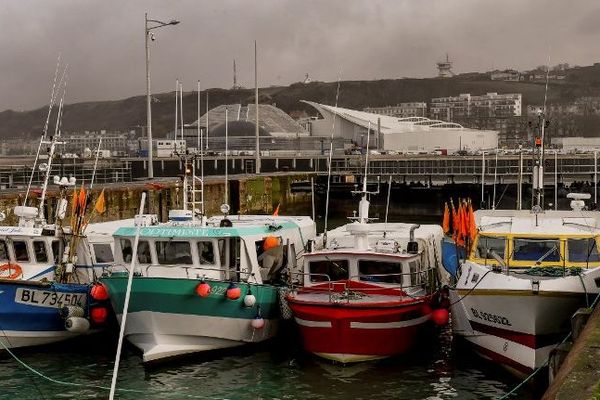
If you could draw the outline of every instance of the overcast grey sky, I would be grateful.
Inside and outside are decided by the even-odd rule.
[[[315,80],[333,81],[341,73],[342,80],[412,77],[428,77],[436,75],[435,62],[449,52],[456,72],[481,71],[511,67],[523,69],[545,64],[550,52],[551,65],[562,61],[586,66],[600,60],[600,0],[506,0],[502,1],[468,0],[175,0],[96,0],[1,0],[0,5],[0,109],[28,110],[48,103],[57,54],[70,65],[67,102],[118,99],[145,93],[144,46],[144,11],[153,19],[180,19],[181,25],[156,30],[156,41],[151,44],[152,92],[172,91],[177,77],[183,80],[185,90],[192,90],[200,78],[203,87],[230,87],[232,83],[232,60],[236,58],[239,84],[253,87],[253,40],[257,39],[259,50],[259,85],[288,84],[302,79],[307,72]]]

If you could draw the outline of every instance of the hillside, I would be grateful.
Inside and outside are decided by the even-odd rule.
[[[523,93],[523,110],[530,104],[543,104],[544,83],[490,81],[486,74],[470,73],[447,79],[404,79],[365,81],[344,81],[340,83],[339,106],[358,109],[369,106],[382,106],[411,101],[428,101],[433,97],[451,96],[462,93],[481,94],[488,92],[509,93]],[[64,109],[63,131],[100,130],[127,130],[146,124],[145,95],[119,100],[68,104]],[[314,115],[314,110],[299,101],[308,100],[331,104],[335,102],[337,82],[314,82],[309,84],[296,83],[286,87],[272,87],[260,89],[260,102],[275,104],[288,113],[305,111]],[[600,96],[600,65],[596,65],[568,70],[566,80],[549,84],[548,103],[564,103],[583,96]],[[42,131],[47,111],[46,107],[21,113],[10,110],[0,112],[0,138],[12,138],[20,136],[36,136]],[[173,127],[174,96],[172,92],[153,95],[153,129],[157,137],[163,136]],[[209,107],[225,104],[254,102],[254,94],[252,89],[231,90],[221,89],[209,89]],[[184,93],[184,120],[188,123],[196,120],[196,92]],[[206,91],[202,91],[202,111],[206,106]]]

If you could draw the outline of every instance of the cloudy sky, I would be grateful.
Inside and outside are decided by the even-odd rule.
[[[0,4],[0,109],[28,110],[48,103],[57,54],[69,65],[67,102],[118,99],[145,93],[144,44],[144,13],[161,20],[179,19],[181,24],[156,30],[156,41],[151,43],[152,91],[172,91],[177,77],[183,80],[185,90],[191,90],[200,79],[203,87],[230,87],[232,83],[232,60],[236,58],[239,84],[253,87],[253,40],[259,41],[259,85],[289,84],[303,79],[305,73],[318,80],[333,81],[341,74],[341,80],[413,77],[430,77],[436,75],[435,62],[449,52],[456,72],[481,71],[510,67],[525,69],[545,64],[550,54],[551,65],[561,62],[586,66],[600,60],[600,1],[596,0],[493,0],[190,0],[89,0],[2,0]]]

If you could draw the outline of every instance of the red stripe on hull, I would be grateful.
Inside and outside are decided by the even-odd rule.
[[[490,326],[473,321],[469,321],[474,330],[511,341],[528,347],[532,349],[536,349],[548,346],[560,342],[564,336],[564,333],[549,334],[543,335],[537,335],[517,332]]]
[[[308,322],[316,321],[330,323],[331,327],[299,325],[302,336],[304,348],[309,352],[380,357],[385,357],[404,353],[412,347],[416,339],[420,327],[426,323],[428,314],[423,314],[427,309],[421,304],[409,305],[397,308],[367,309],[356,309],[326,305],[315,305],[297,304],[290,300],[290,305],[295,317]],[[353,327],[351,323],[360,323]]]
[[[482,356],[491,360],[519,373],[519,374],[528,375],[534,370],[524,365],[519,363],[512,359],[488,349],[478,345],[471,342],[471,344],[474,348],[474,350]]]

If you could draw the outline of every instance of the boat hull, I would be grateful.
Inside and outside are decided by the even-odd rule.
[[[277,333],[279,312],[277,288],[266,285],[252,285],[251,289],[256,299],[256,304],[251,307],[244,306],[244,298],[248,290],[248,285],[240,283],[241,295],[236,301],[228,299],[225,293],[229,283],[220,281],[206,281],[212,289],[208,297],[200,297],[195,292],[200,280],[145,277],[134,277],[125,330],[126,337],[135,346],[143,352],[143,362],[149,362],[194,353],[221,349],[265,341],[273,337]],[[102,280],[109,290],[111,301],[119,322],[121,322],[127,281],[127,277],[114,275]],[[259,306],[261,316],[265,322],[263,327],[259,329],[253,327],[252,322],[259,314]]]
[[[430,308],[421,301],[395,306],[365,306],[353,307],[347,304],[338,304],[327,302],[320,304],[305,304],[295,300],[293,296],[288,296],[288,302],[301,333],[304,349],[323,358],[343,363],[348,363],[380,359],[402,354],[407,352],[414,346],[421,328],[430,318]]]
[[[582,280],[576,276],[558,277],[544,280],[524,278],[492,272],[485,276],[487,268],[471,263],[460,278],[456,289],[450,291],[453,330],[454,334],[462,336],[474,346],[475,351],[484,357],[499,363],[520,375],[529,373],[545,364],[552,349],[566,337],[570,331],[570,319],[578,308],[586,306],[586,294],[582,286]],[[476,286],[478,280],[473,279],[474,274],[478,275],[481,282]]]
[[[82,333],[69,332],[65,327],[65,320],[59,313],[61,307],[68,305],[81,307],[85,310],[89,300],[89,286],[76,284],[41,283],[22,281],[11,281],[3,280],[0,284],[0,323],[2,347],[10,348],[36,346],[58,342],[77,336]]]

